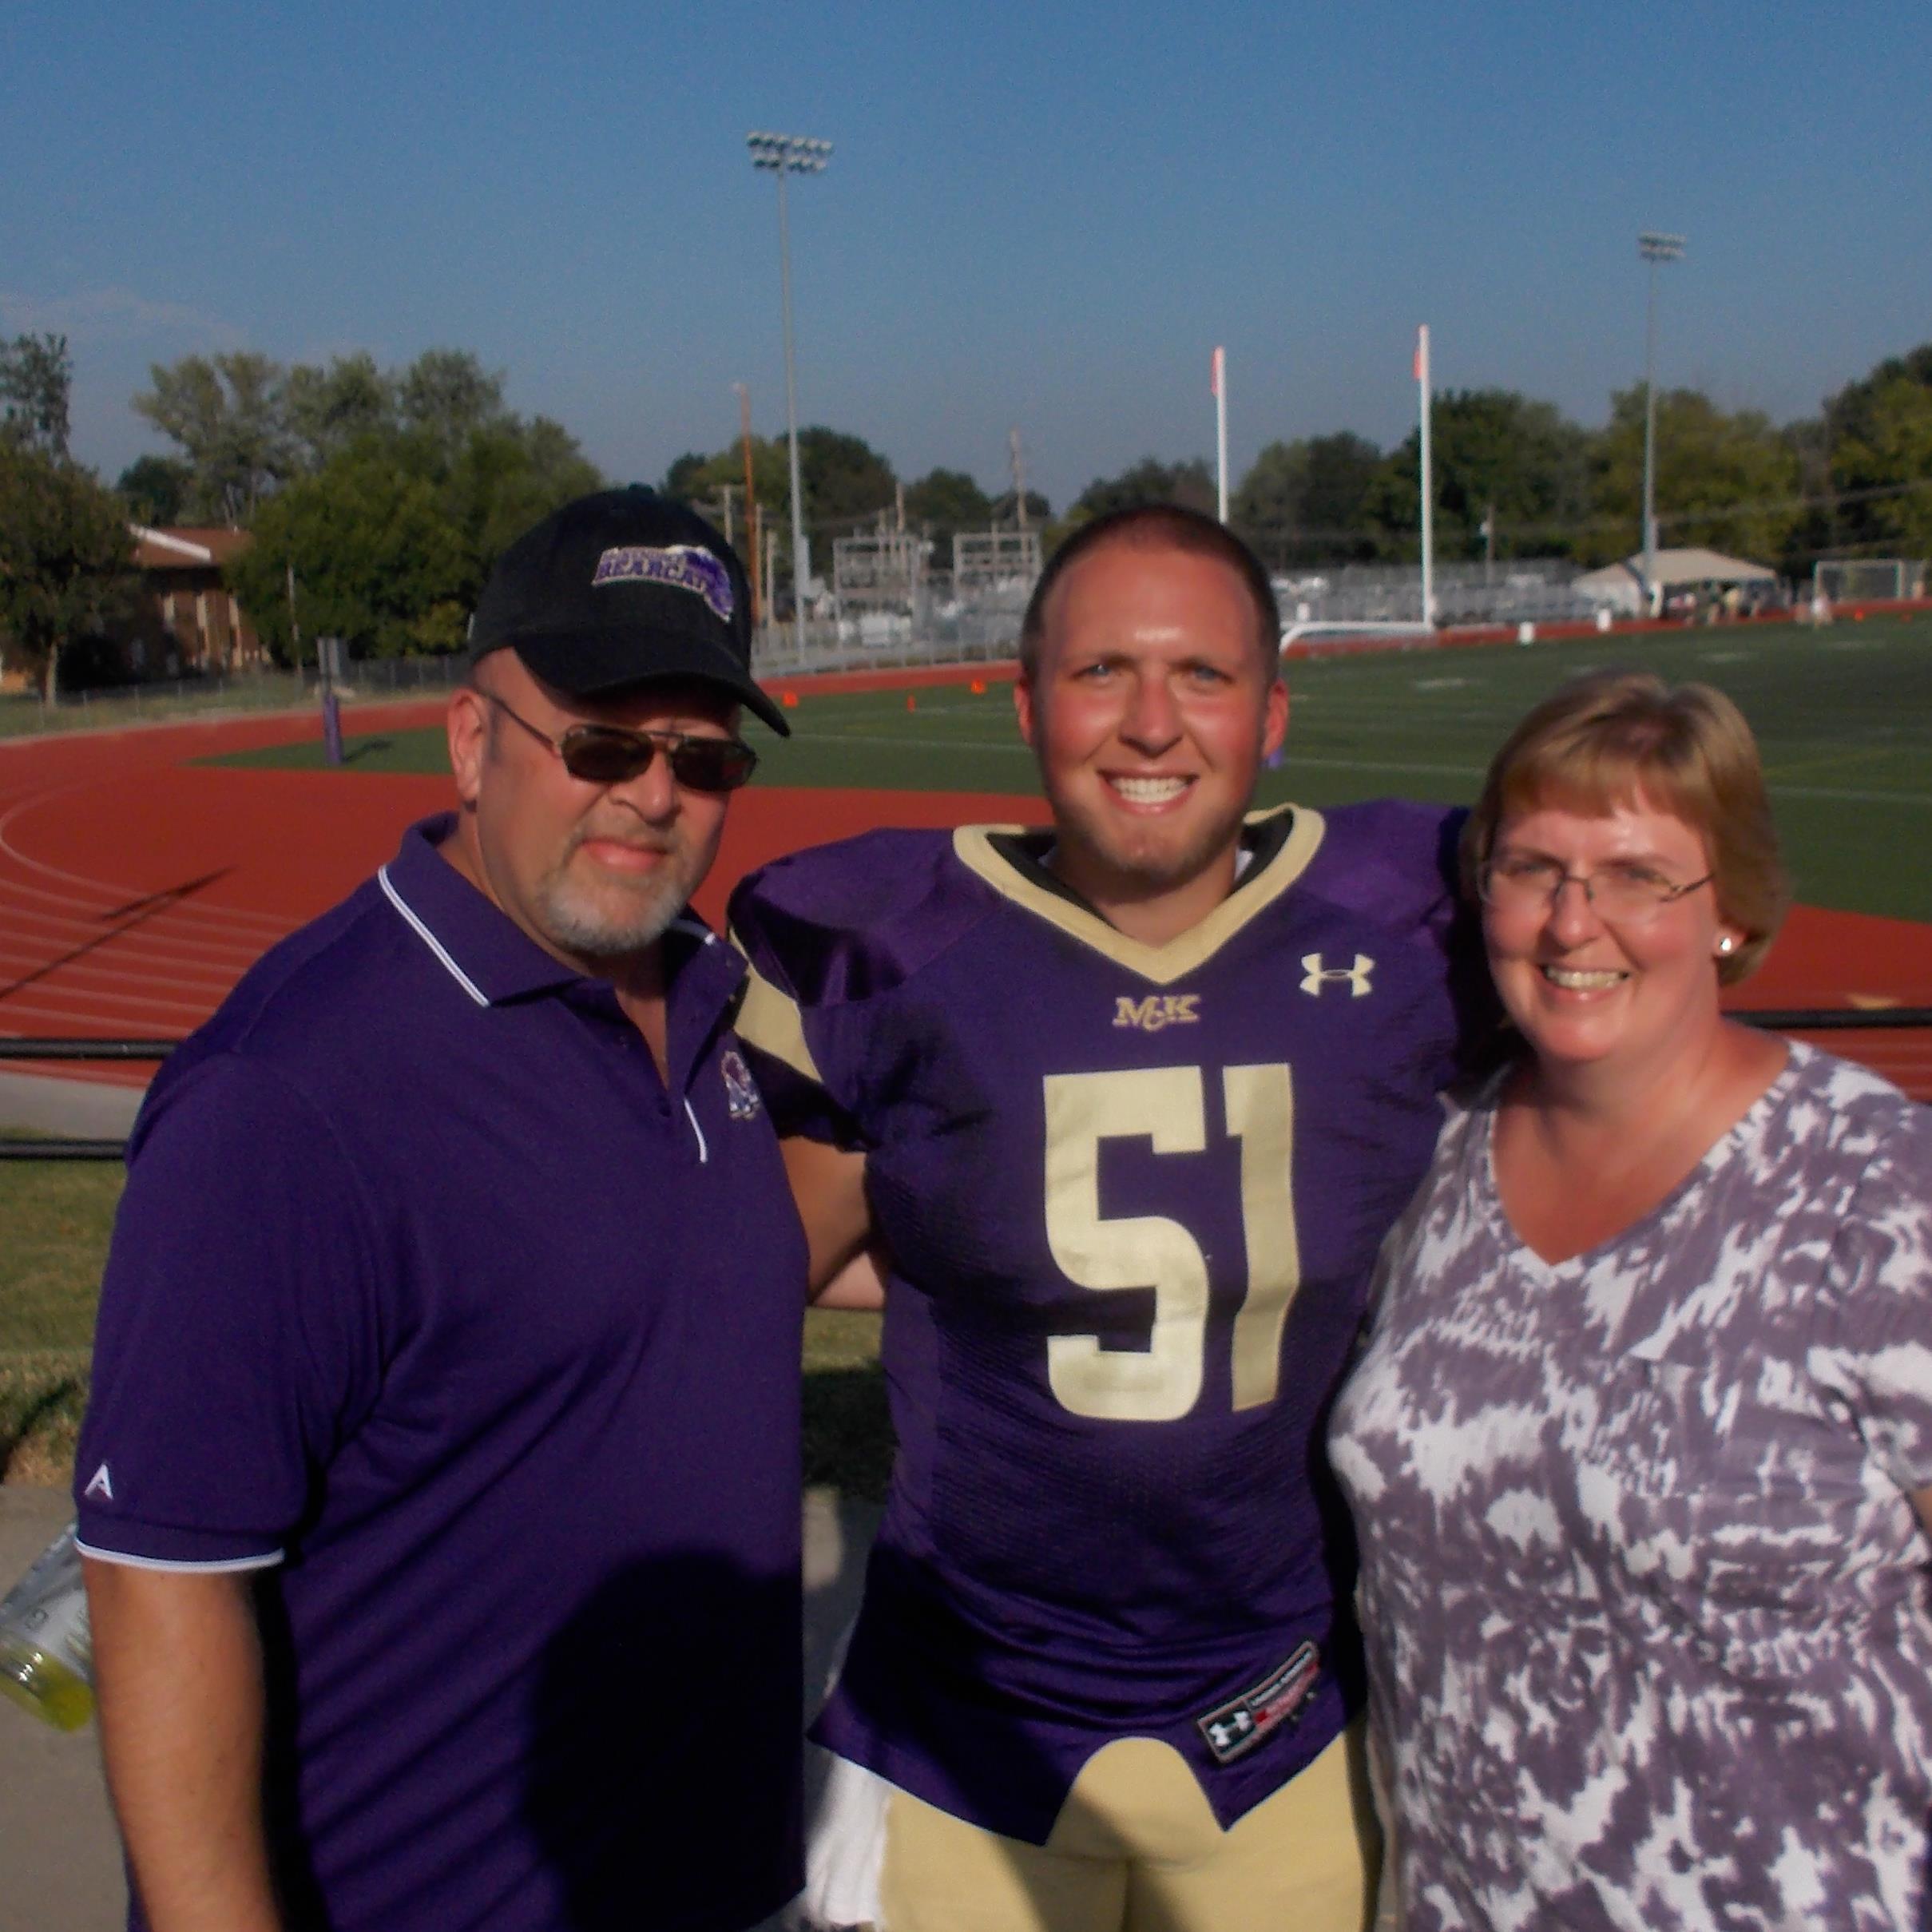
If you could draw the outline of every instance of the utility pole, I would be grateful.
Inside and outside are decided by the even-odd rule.
[[[742,382],[733,383],[740,403],[741,434],[745,478],[745,498],[752,623],[755,629],[760,620],[762,602],[760,589],[760,517],[755,490],[750,411],[748,386]]]
[[[1015,426],[1010,431],[1010,454],[1014,485],[1017,527],[1022,533],[1029,528],[1024,458],[1019,429]]]

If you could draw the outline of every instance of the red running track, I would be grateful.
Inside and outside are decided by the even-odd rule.
[[[246,967],[279,938],[341,899],[391,855],[404,827],[450,803],[446,778],[204,768],[194,762],[220,753],[312,737],[315,716],[304,712],[0,742],[0,1036],[178,1037],[205,1018]],[[1736,1003],[1763,1007],[1932,1004],[1932,925],[1799,907],[1767,966]],[[988,795],[764,789],[754,785],[734,801],[718,866],[697,898],[698,910],[716,924],[731,886],[745,871],[783,851],[883,824],[943,826],[974,819],[1041,821],[1040,801]],[[1873,1064],[1922,1098],[1932,1098],[1932,1037],[1921,1032],[1829,1035],[1823,1043]],[[439,721],[442,699],[359,711],[359,725],[403,730]],[[150,1069],[110,1067],[82,1077],[141,1085]]]

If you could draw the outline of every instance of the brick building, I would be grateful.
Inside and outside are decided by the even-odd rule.
[[[153,679],[254,668],[264,663],[260,641],[222,579],[222,567],[253,542],[249,532],[225,528],[153,528],[132,525],[140,587],[128,643],[128,671],[136,678]]]

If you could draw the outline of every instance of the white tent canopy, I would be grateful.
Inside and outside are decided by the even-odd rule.
[[[1770,568],[1700,547],[1660,549],[1655,554],[1654,581],[1662,592],[1688,585],[1728,585],[1776,582],[1778,574]],[[1643,557],[1640,553],[1576,579],[1570,588],[1577,594],[1604,608],[1636,613],[1644,609]]]

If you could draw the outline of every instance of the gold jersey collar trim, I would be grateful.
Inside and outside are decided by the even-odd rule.
[[[990,843],[995,836],[1024,835],[1039,827],[999,825],[961,827],[954,834],[954,849],[961,863],[1001,895],[1152,984],[1167,986],[1199,968],[1301,877],[1315,856],[1325,835],[1325,822],[1318,811],[1290,804],[1247,815],[1244,824],[1260,825],[1286,812],[1294,814],[1288,837],[1259,874],[1248,877],[1201,922],[1162,946],[1150,946],[1124,934],[1088,909],[1045,888],[1020,871]]]

